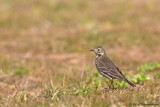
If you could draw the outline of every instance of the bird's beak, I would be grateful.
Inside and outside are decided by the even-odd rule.
[[[95,51],[92,49],[90,49],[90,51]]]

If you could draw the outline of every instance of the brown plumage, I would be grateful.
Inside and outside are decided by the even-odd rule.
[[[126,82],[133,87],[135,87],[135,85],[126,79],[124,75],[122,73],[116,66],[107,56],[105,50],[100,46],[99,46],[95,47],[95,48],[90,51],[92,51],[96,54],[96,58],[95,63],[97,69],[100,73],[101,75],[112,80],[113,79],[118,79]]]

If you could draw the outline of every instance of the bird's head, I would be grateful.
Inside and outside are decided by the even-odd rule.
[[[93,51],[96,55],[97,56],[101,56],[106,55],[105,50],[100,46],[96,46],[96,47],[90,50],[91,51]]]

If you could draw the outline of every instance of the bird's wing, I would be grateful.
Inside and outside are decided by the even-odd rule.
[[[112,78],[117,79],[124,80],[125,78],[121,71],[116,67],[110,59],[106,57],[107,58],[103,58],[101,65],[104,65],[98,68],[100,68],[100,72],[101,71],[105,74],[111,77]]]
[[[115,68],[119,71],[119,73],[123,75],[121,71],[120,71],[118,67]]]

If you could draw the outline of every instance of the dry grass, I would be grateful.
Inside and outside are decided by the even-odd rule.
[[[102,45],[107,51],[108,56],[116,63],[124,73],[126,73],[132,77],[137,74],[137,67],[143,63],[156,62],[160,61],[159,55],[160,45],[160,22],[160,14],[159,0],[130,0],[132,1],[122,0],[117,1],[115,0],[90,0],[86,1],[82,0],[27,0],[0,0],[0,70],[0,106],[55,106],[70,106],[95,107],[100,106],[104,107],[109,106],[132,106],[132,104],[160,104],[160,85],[159,78],[152,78],[143,84],[137,84],[137,88],[129,88],[131,87],[116,90],[106,89],[107,85],[102,77],[103,84],[96,90],[94,90],[92,81],[97,80],[101,81],[101,77],[94,77],[94,73],[97,72],[94,66],[94,55],[87,50],[97,45]],[[152,73],[158,73],[158,70],[154,70],[147,73],[147,75],[152,75]]]

